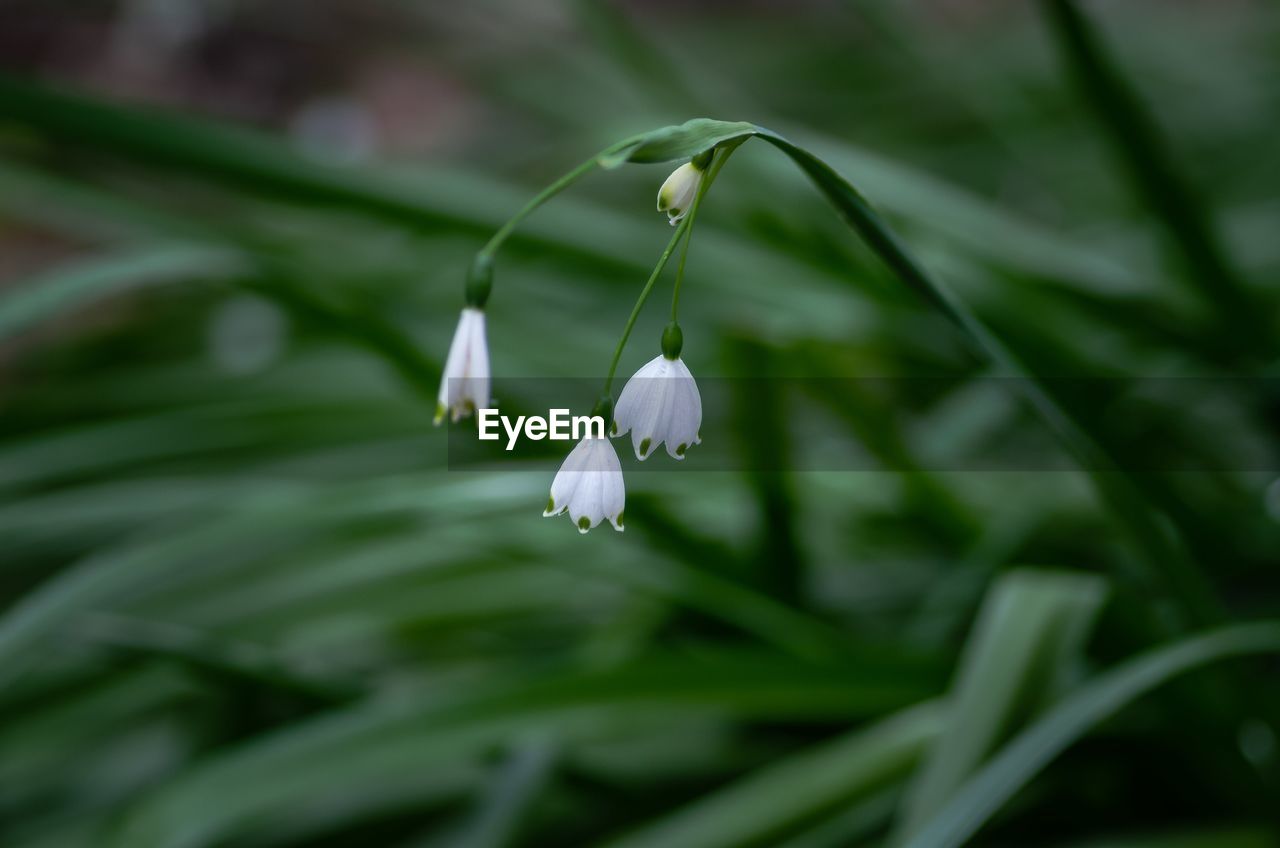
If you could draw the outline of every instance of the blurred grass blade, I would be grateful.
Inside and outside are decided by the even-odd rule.
[[[885,822],[889,821],[899,800],[899,793],[895,787],[871,796],[824,820],[779,844],[775,848],[847,848],[852,844],[857,844],[883,828]]]
[[[551,740],[543,738],[532,738],[517,744],[508,759],[501,765],[488,790],[481,798],[473,817],[449,843],[452,848],[500,848],[511,843],[531,803],[550,775],[554,763],[555,747]]]
[[[1280,838],[1275,829],[1263,826],[1253,827],[1238,827],[1210,828],[1188,832],[1175,832],[1108,837],[1069,844],[1068,848],[1277,848],[1280,844]]]
[[[181,245],[164,245],[139,249],[123,254],[86,260],[39,276],[18,284],[0,299],[0,341],[43,320],[125,290],[164,281],[179,280],[185,282],[212,277],[223,277],[243,271],[242,264],[232,252],[197,246]]]
[[[1274,354],[1274,335],[1235,268],[1231,264],[1212,224],[1207,204],[1195,195],[1175,164],[1161,132],[1140,98],[1132,91],[1073,0],[1042,0],[1063,55],[1095,110],[1137,188],[1168,231],[1170,245],[1183,256],[1187,281],[1220,317],[1219,335],[1223,343],[1237,345],[1243,354],[1266,358]]]
[[[1153,586],[1171,592],[1178,600],[1183,614],[1190,622],[1215,623],[1222,620],[1223,614],[1212,587],[1176,541],[1172,541],[1133,481],[1079,424],[1080,416],[1073,416],[975,315],[916,260],[865,199],[831,167],[807,151],[767,130],[758,130],[760,137],[782,150],[796,163],[879,257],[905,283],[954,326],[980,359],[994,366],[998,376],[1006,376],[1087,471],[1096,488],[1144,548]]]
[[[237,184],[259,192],[268,192],[302,201],[349,206],[424,229],[459,221],[453,216],[388,174],[327,166],[305,158],[289,146],[263,134],[215,122],[175,116],[162,111],[126,107],[59,90],[10,75],[0,74],[0,127],[7,123],[19,124],[49,138],[74,139],[80,146],[91,140],[93,148],[124,154],[158,165]]]
[[[986,765],[964,783],[940,812],[907,844],[907,848],[956,848],[964,843],[1020,789],[1069,746],[1132,701],[1180,674],[1227,657],[1264,653],[1280,653],[1280,622],[1263,622],[1222,628],[1143,653],[1100,675],[1073,692],[1005,746]]]
[[[936,704],[924,704],[769,766],[635,832],[607,844],[609,848],[723,848],[761,841],[803,821],[877,791],[906,774],[924,749],[942,729],[942,715]]]
[[[199,630],[177,624],[155,622],[112,614],[97,613],[84,616],[78,623],[77,635],[91,645],[109,648],[122,654],[175,660],[181,665],[214,673],[227,679],[242,680],[299,696],[325,705],[355,700],[366,693],[362,683],[299,671],[266,648],[257,644],[218,640]]]
[[[1066,663],[1076,658],[1105,596],[1105,583],[1100,579],[1083,573],[1017,571],[1000,578],[989,592],[963,654],[949,700],[946,732],[941,734],[905,796],[900,835],[907,837],[933,817],[967,776],[1029,715],[1048,701]]]
[[[886,682],[869,683],[856,665],[803,667],[793,663],[722,661],[714,657],[661,664],[639,663],[605,673],[576,673],[560,678],[510,682],[432,697],[413,692],[291,725],[285,733],[264,736],[191,768],[143,796],[122,823],[115,844],[127,848],[140,844],[162,848],[182,848],[219,843],[266,815],[312,808],[316,799],[355,785],[401,785],[424,774],[447,773],[514,738],[547,735],[566,746],[633,733],[638,723],[660,717],[715,716],[725,718],[799,719],[822,712],[828,719],[903,707],[902,697],[885,701],[878,691]],[[831,780],[844,777],[847,789],[873,788],[907,768],[941,722],[931,709],[912,711],[858,740],[789,770],[789,776],[823,766]],[[815,796],[807,791],[789,800],[809,810]],[[363,802],[375,808],[385,801],[372,792]]]

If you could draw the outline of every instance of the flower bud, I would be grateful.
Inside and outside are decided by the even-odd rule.
[[[705,171],[693,162],[688,162],[680,166],[666,179],[659,191],[657,201],[657,210],[668,214],[669,222],[673,226],[687,214],[697,195]]]

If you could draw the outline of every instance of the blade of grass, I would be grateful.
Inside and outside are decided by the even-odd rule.
[[[1132,90],[1087,20],[1072,0],[1045,0],[1041,3],[1063,56],[1097,115],[1136,189],[1164,225],[1172,248],[1183,258],[1186,282],[1219,317],[1219,335],[1223,344],[1235,347],[1241,354],[1261,361],[1275,354],[1274,334],[1264,317],[1269,313],[1259,308],[1228,256],[1214,227],[1208,205],[1193,190],[1176,165],[1162,132],[1138,95]]]
[[[499,848],[512,842],[529,807],[550,776],[554,762],[555,746],[549,739],[533,738],[517,744],[509,757],[499,768],[486,793],[482,796],[470,821],[464,824],[460,832],[451,837],[449,844],[455,848]]]
[[[78,262],[26,281],[0,298],[0,341],[47,318],[123,291],[160,282],[232,277],[244,270],[243,262],[231,251],[188,245],[160,245]]]
[[[1043,385],[966,306],[920,265],[870,205],[846,180],[818,158],[775,134],[760,130],[761,137],[789,155],[879,257],[911,289],[955,327],[981,360],[989,363],[999,375],[1014,378],[1012,382],[1027,401],[1087,471],[1101,497],[1120,517],[1145,550],[1149,578],[1155,586],[1175,595],[1187,622],[1203,624],[1221,621],[1223,616],[1213,588],[1175,540],[1171,539],[1127,472],[1122,471]]]
[[[966,842],[1000,808],[1065,749],[1135,699],[1179,675],[1216,661],[1245,654],[1280,653],[1280,622],[1263,622],[1220,628],[1145,652],[1098,676],[1077,689],[1012,740],[955,792],[951,799],[906,846],[910,848],[956,848]]]
[[[766,767],[635,832],[607,844],[609,848],[723,848],[762,841],[802,822],[877,791],[907,774],[926,746],[942,731],[942,714],[936,704],[924,704]]]
[[[1004,575],[991,588],[964,651],[951,692],[946,732],[940,735],[904,797],[899,833],[906,838],[933,817],[964,780],[1024,717],[1051,698],[1066,663],[1074,660],[1105,596],[1105,584],[1091,575],[1023,570]]]
[[[367,782],[409,779],[411,775],[446,771],[514,738],[549,735],[569,749],[576,743],[633,732],[637,722],[654,720],[655,716],[796,719],[822,712],[828,718],[858,714],[878,699],[854,669],[802,668],[795,663],[733,662],[681,659],[673,664],[638,663],[604,673],[572,674],[559,678],[505,681],[484,690],[474,686],[456,693],[411,693],[298,723],[277,734],[259,738],[190,769],[144,796],[122,822],[113,845],[148,845],[157,848],[188,848],[221,842],[268,814],[275,816],[312,803],[315,797]],[[927,710],[906,713],[896,733],[875,733],[843,753],[857,762],[852,768],[875,787],[884,776],[910,766],[910,756],[937,727],[937,717]],[[871,714],[913,703],[899,700],[893,708],[883,701],[871,706]],[[220,799],[212,808],[208,798]]]
[[[393,180],[322,165],[302,157],[287,146],[262,135],[210,121],[166,116],[162,111],[120,107],[89,97],[69,93],[10,75],[0,74],[0,123],[18,123],[51,137],[74,138],[101,150],[123,152],[157,166],[166,166],[305,201],[351,206],[419,227],[434,227],[451,220],[442,212]]]

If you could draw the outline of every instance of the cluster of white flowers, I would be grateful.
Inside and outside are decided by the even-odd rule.
[[[637,458],[643,462],[660,444],[666,443],[668,455],[683,461],[688,446],[699,443],[702,414],[701,397],[692,374],[680,358],[679,343],[668,345],[669,338],[680,338],[679,327],[672,323],[664,334],[664,352],[640,368],[625,385],[612,418],[611,437],[621,437],[630,432]],[[593,439],[589,436],[582,440],[568,456],[554,479],[544,517],[567,513],[580,532],[585,533],[607,518],[616,530],[622,531],[625,490],[619,459],[609,439]],[[607,404],[597,410],[608,413]]]
[[[699,444],[702,415],[701,396],[689,368],[680,358],[684,338],[679,327],[673,320],[662,335],[662,353],[642,366],[625,384],[615,410],[611,398],[603,397],[592,414],[604,416],[608,434],[603,438],[584,437],[567,456],[552,483],[544,517],[566,514],[583,534],[607,519],[618,532],[624,529],[625,488],[621,466],[611,439],[629,434],[638,460],[644,461],[663,443],[670,457],[682,461],[689,446]],[[489,406],[490,367],[485,330],[484,308],[491,286],[491,259],[483,254],[472,267],[467,286],[467,301],[448,352],[438,397],[435,421],[438,425],[447,414],[453,422]],[[700,187],[706,164],[701,161],[683,164],[665,180],[658,194],[658,210],[667,213],[673,226],[688,213]]]

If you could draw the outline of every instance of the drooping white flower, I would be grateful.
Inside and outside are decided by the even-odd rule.
[[[585,533],[606,518],[618,532],[623,530],[623,515],[625,504],[625,488],[620,463],[615,450],[608,438],[594,438],[588,436],[580,441],[566,458],[553,481],[547,506],[542,515],[549,517],[567,512],[580,533]]]
[[[659,190],[657,201],[657,211],[668,213],[669,223],[673,226],[687,214],[695,199],[705,171],[691,162],[682,165],[670,174]]]
[[[630,431],[637,458],[643,460],[664,441],[668,454],[678,460],[682,460],[688,447],[700,443],[700,428],[702,416],[701,398],[692,374],[678,355],[670,358],[665,352],[642,366],[625,385],[618,402],[614,419],[614,435],[623,435]]]
[[[439,425],[447,412],[453,422],[470,415],[474,410],[489,407],[490,367],[485,331],[485,317],[482,309],[469,306],[463,309],[446,359],[438,397],[435,421]]]

